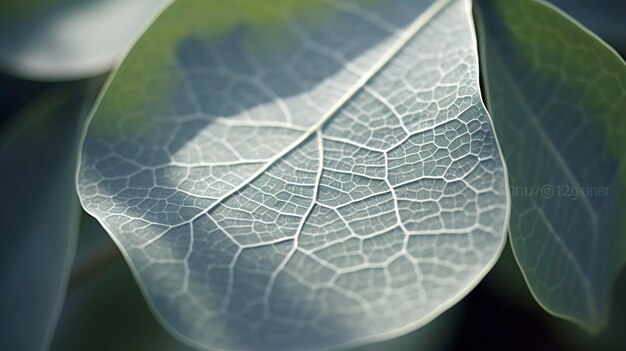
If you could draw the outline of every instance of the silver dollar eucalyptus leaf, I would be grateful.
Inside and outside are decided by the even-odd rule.
[[[425,325],[468,293],[494,264],[504,244],[508,205],[506,174],[491,124],[480,98],[476,47],[468,1],[229,1],[190,0],[173,3],[132,49],[105,93],[86,134],[77,185],[84,208],[102,223],[126,256],[158,317],[176,334],[194,345],[216,349],[314,349],[384,340]]]

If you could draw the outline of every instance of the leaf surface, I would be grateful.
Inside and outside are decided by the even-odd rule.
[[[95,219],[83,212],[80,228],[79,241],[70,286],[51,348],[52,351],[83,350],[103,351],[120,350],[189,351],[193,349],[181,343],[171,336],[158,323],[149,309],[128,267],[109,236]],[[355,349],[354,351],[408,351],[418,349],[422,351],[437,351],[449,349],[451,340],[449,336],[459,325],[464,305],[460,303],[425,327],[401,337]]]
[[[477,55],[468,1],[334,1],[226,2],[222,1],[181,1],[172,5],[136,44],[113,79],[92,120],[84,144],[77,185],[84,208],[103,224],[126,256],[158,315],[175,333],[194,345],[220,349],[312,349],[380,340],[396,336],[426,324],[465,295],[491,268],[504,245],[507,199],[505,172],[491,125],[481,101],[477,81]]]
[[[0,350],[43,350],[49,346],[64,297],[70,268],[74,255],[77,231],[79,207],[73,180],[75,173],[80,127],[88,110],[84,105],[94,101],[83,93],[87,84],[80,82],[46,92],[33,101],[32,105],[14,117],[15,125],[8,127],[1,137],[0,162],[3,166],[0,175],[0,183],[3,187],[0,203],[0,221],[2,228],[0,239],[0,321]]]
[[[479,1],[482,44],[481,61],[486,79],[488,102],[508,165],[512,197],[510,236],[514,253],[535,298],[548,311],[592,330],[600,328],[606,322],[612,286],[616,275],[623,265],[626,248],[625,193],[626,133],[626,64],[616,53],[592,34],[554,7],[538,1],[495,1]]]

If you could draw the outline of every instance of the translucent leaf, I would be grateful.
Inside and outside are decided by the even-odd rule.
[[[192,350],[174,339],[157,323],[147,306],[128,267],[105,231],[95,219],[85,214],[82,217],[78,247],[70,286],[51,349],[60,351],[75,350],[107,351],[112,350],[138,350],[167,351]],[[399,338],[357,349],[360,351],[410,351],[418,349],[422,351],[431,351],[446,350],[451,342],[450,334],[454,332],[460,321],[463,304],[459,304],[423,328]]]
[[[85,104],[95,101],[83,92],[87,83],[74,83],[68,87],[58,88],[45,93],[33,101],[32,105],[14,117],[16,124],[6,129],[1,138],[0,152],[2,195],[0,200],[2,231],[0,238],[0,322],[0,350],[35,350],[46,349],[50,341],[64,297],[69,271],[74,254],[77,230],[79,207],[74,187],[74,180],[80,125],[86,115]]]
[[[186,351],[193,350],[170,336],[156,321],[148,309],[127,266],[113,243],[96,220],[84,213],[80,227],[79,243],[70,286],[51,349],[60,351],[75,350],[105,351],[116,350]]]
[[[468,1],[287,1],[258,2],[177,1],[160,17],[134,47],[112,81],[93,118],[84,143],[77,185],[84,208],[102,223],[125,254],[157,314],[172,331],[194,345],[225,349],[310,349],[380,340],[400,335],[428,323],[472,289],[495,262],[505,241],[504,228],[508,209],[505,172],[496,141],[478,89],[477,55]]]
[[[0,66],[8,73],[29,78],[49,80],[67,80],[97,75],[110,70],[118,58],[139,33],[162,8],[173,0],[21,0],[3,2],[0,7]]]
[[[512,212],[510,226],[511,245],[533,295],[546,310],[592,330],[600,328],[606,322],[613,282],[622,265],[626,251],[625,213],[626,207],[625,173],[626,149],[626,64],[617,54],[592,34],[552,6],[536,1],[480,1],[482,59],[489,105],[508,165],[512,196]]]

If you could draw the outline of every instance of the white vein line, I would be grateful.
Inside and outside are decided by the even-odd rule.
[[[380,154],[384,153],[384,151],[379,149],[355,142],[349,139],[344,138],[335,136],[327,135],[329,134],[324,134],[323,138],[325,140],[337,143],[346,144],[354,147],[360,149],[362,149],[379,154]]]
[[[172,161],[166,166],[161,165],[153,167],[145,167],[140,171],[149,170],[158,171],[162,170],[166,170],[167,168],[172,166],[191,169],[203,167],[225,167],[245,165],[263,164],[269,160],[267,159],[242,159],[240,160],[227,161],[207,162],[200,162],[191,164],[187,164],[183,162],[176,161]]]
[[[412,131],[399,141],[382,151],[385,152],[389,152],[402,144],[409,139],[420,134],[425,133],[431,131],[434,133],[436,129],[455,122],[461,123],[467,125],[467,122],[461,121],[459,117],[472,108],[477,105],[473,104],[468,107],[459,113],[457,117],[447,119],[437,122],[434,119],[429,121],[432,124],[422,128]],[[481,121],[478,118],[477,121]]]
[[[265,128],[271,128],[284,129],[291,130],[297,132],[307,132],[307,128],[297,126],[292,124],[283,122],[261,121],[239,121],[220,117],[215,119],[216,122],[222,125],[229,127],[242,127]]]
[[[296,250],[306,255],[310,258],[326,268],[336,273],[341,269],[332,263],[330,262],[329,262],[322,258],[317,255],[317,251],[312,251],[307,249],[301,248],[296,248]],[[324,283],[325,285],[329,285],[330,287],[330,283]]]
[[[286,122],[290,124],[292,123],[292,116],[290,111],[283,99],[278,96],[261,78],[256,78],[255,83],[260,90],[266,93],[267,96],[275,100],[279,108],[284,115]],[[250,50],[247,42],[243,43],[240,43],[241,48],[244,56],[248,61],[255,69],[259,75],[263,73],[264,69]]]
[[[193,222],[190,223],[189,232],[190,240],[187,253],[186,254],[183,261],[184,265],[184,273],[183,282],[182,286],[181,293],[185,293],[188,292],[190,273],[189,260],[193,251],[195,239]]]
[[[265,93],[267,97],[274,100],[282,113],[285,117],[286,123],[291,125],[293,121],[292,115],[289,109],[284,100],[280,97],[261,79],[257,79],[255,84],[259,89]],[[300,130],[293,127],[290,129]],[[282,127],[285,128],[287,127]]]
[[[137,248],[142,249],[144,249],[159,240],[166,235],[171,232],[174,228],[179,226],[173,226],[156,235],[153,237],[137,246]],[[181,223],[180,226],[186,225],[190,223]]]
[[[365,85],[364,91],[368,93],[390,110],[392,114],[396,117],[400,125],[406,134],[410,134],[412,133],[408,130],[403,121],[400,113],[396,109],[386,98],[381,95],[374,89]]]
[[[328,47],[323,44],[317,42],[310,38],[301,27],[295,20],[287,22],[289,26],[293,32],[303,44],[306,48],[321,55],[331,59],[344,66],[345,69],[351,73],[358,76],[363,74],[362,70],[355,66],[354,65],[332,49]]]
[[[318,159],[318,171],[313,191],[313,195],[310,205],[300,222],[294,236],[293,245],[290,251],[272,273],[269,281],[264,293],[263,300],[263,318],[267,318],[270,316],[269,305],[269,296],[275,283],[278,274],[283,271],[288,262],[290,261],[294,254],[298,249],[300,235],[304,226],[316,203],[323,170],[323,144],[321,134],[318,130],[316,133],[316,140],[319,154]]]
[[[279,238],[271,240],[250,244],[240,244],[237,242],[239,246],[243,249],[247,249],[263,247],[282,243],[294,240],[294,237],[282,237],[284,238]]]
[[[191,218],[191,222],[203,214],[208,212],[262,174],[280,159],[300,145],[309,137],[318,130],[338,111],[369,81],[386,65],[395,57],[398,52],[403,49],[410,40],[431,20],[449,4],[452,0],[439,0],[432,5],[413,22],[405,32],[400,35],[399,39],[355,84],[352,88],[347,91],[326,113],[319,121],[306,130],[307,131],[281,152],[277,153],[266,165],[253,174],[244,182],[239,186],[227,192],[212,204],[203,212]]]
[[[355,171],[351,170],[344,170],[336,168],[331,168],[331,166],[327,166],[326,168],[329,172],[341,174],[366,178],[369,180],[379,180],[383,181],[385,179],[384,177],[372,176],[366,174],[360,173],[356,173]],[[329,186],[328,187],[336,190],[340,190]],[[375,166],[378,167],[383,167],[381,166]]]

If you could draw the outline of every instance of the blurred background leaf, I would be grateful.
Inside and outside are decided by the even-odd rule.
[[[140,33],[141,30],[172,0],[31,0],[9,1],[5,0],[0,6],[0,67],[8,74],[36,80],[68,80],[98,75],[110,70],[118,58]]]
[[[60,84],[44,82],[36,82],[24,80],[0,74],[0,134],[5,134],[5,124],[9,121],[17,118],[17,112],[27,104],[29,100],[47,90]]]
[[[533,295],[548,312],[574,322],[591,331],[597,331],[605,325],[609,311],[613,282],[623,264],[626,253],[626,221],[622,215],[626,209],[626,124],[626,64],[614,51],[555,8],[539,1],[517,0],[482,0],[477,2],[481,50],[481,62],[488,104],[508,166],[512,200],[510,228],[511,245]]]
[[[0,148],[0,162],[3,166],[0,179],[3,189],[0,199],[0,219],[3,234],[0,238],[0,310],[0,350],[34,350],[45,349],[49,343],[64,296],[70,266],[73,258],[80,210],[75,190],[74,178],[78,140],[82,120],[94,100],[98,82],[88,81],[74,83],[44,92],[27,107],[17,114],[3,130]]]
[[[626,1],[622,0],[548,0],[581,23],[603,39],[620,52],[626,51],[626,30],[624,29],[626,16]]]

